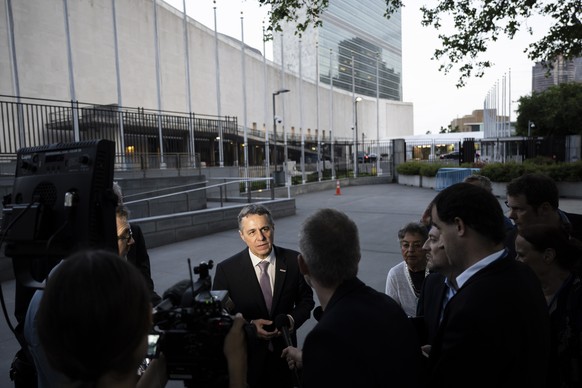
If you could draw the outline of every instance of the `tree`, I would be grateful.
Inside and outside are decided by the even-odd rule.
[[[489,43],[497,41],[502,35],[511,39],[522,29],[532,34],[533,30],[527,23],[528,19],[535,15],[552,18],[553,23],[546,35],[523,49],[531,60],[543,62],[549,69],[553,60],[560,55],[567,60],[582,56],[582,23],[579,18],[582,11],[582,0],[529,0],[521,1],[499,0],[439,0],[434,7],[421,6],[423,17],[421,22],[422,26],[432,26],[439,31],[444,24],[443,17],[451,21],[456,31],[451,34],[438,34],[443,47],[434,50],[434,59],[448,61],[438,69],[447,73],[457,66],[460,74],[456,87],[462,87],[471,76],[482,77],[486,69],[494,65],[489,61],[480,59],[486,53]],[[293,23],[296,27],[296,33],[300,34],[312,25],[316,27],[322,24],[320,16],[328,6],[328,0],[259,0],[259,4],[271,6],[270,18],[268,32],[281,31],[282,22]],[[384,16],[388,18],[403,5],[403,0],[386,0],[386,10]]]
[[[460,130],[459,126],[452,127],[450,124],[445,128],[441,126],[439,132],[440,134],[449,133],[456,133],[460,132]]]
[[[519,99],[519,107],[517,110],[518,115],[516,127],[517,134],[523,136],[528,136],[528,124],[534,123],[530,127],[532,136],[565,135],[582,134],[582,84],[578,83],[563,83],[552,87],[540,93],[534,93],[530,96],[524,96]]]

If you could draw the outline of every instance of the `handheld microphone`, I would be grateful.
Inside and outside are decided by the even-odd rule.
[[[188,280],[183,280],[177,283],[166,290],[163,295],[163,301],[154,307],[155,314],[168,311],[172,308],[180,303],[184,294],[191,286],[191,282],[188,278]]]
[[[289,332],[289,328],[290,324],[289,317],[285,314],[281,314],[277,316],[276,317],[274,323],[277,330],[279,330],[282,332],[285,343],[287,347],[292,346],[293,346]]]
[[[287,347],[294,346],[291,339],[289,332],[290,321],[288,316],[285,314],[281,314],[276,316],[274,322],[275,327],[282,332],[283,338]],[[296,385],[295,386],[300,388],[302,386],[300,376],[299,378],[299,373],[296,367],[293,370]]]

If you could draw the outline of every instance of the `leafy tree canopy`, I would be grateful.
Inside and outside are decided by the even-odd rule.
[[[439,69],[447,73],[456,68],[461,72],[456,86],[462,87],[471,76],[481,77],[487,68],[493,65],[490,61],[480,59],[486,52],[489,44],[496,41],[502,36],[512,39],[518,31],[523,30],[532,33],[532,28],[527,25],[528,19],[535,15],[552,18],[553,23],[546,35],[523,49],[531,60],[547,63],[549,68],[551,62],[560,55],[565,59],[571,59],[582,56],[582,24],[580,18],[582,11],[582,0],[526,0],[522,1],[500,0],[440,0],[433,6],[421,6],[423,17],[421,22],[422,26],[432,26],[439,30],[443,27],[443,18],[452,22],[456,32],[449,34],[440,33],[439,38],[443,46],[434,50],[434,59],[446,61]],[[311,26],[318,26],[322,24],[320,17],[328,5],[328,0],[259,0],[259,4],[271,6],[268,33],[282,30],[281,25],[286,22],[294,24],[299,35]],[[384,16],[388,18],[403,5],[403,0],[386,0],[386,10]]]
[[[549,88],[543,92],[539,93],[534,93],[530,96],[524,96],[519,99],[519,106],[517,110],[518,115],[516,127],[517,134],[523,136],[528,136],[528,124],[530,127],[530,135],[535,136],[560,135],[582,134],[582,84],[578,83],[563,83]]]

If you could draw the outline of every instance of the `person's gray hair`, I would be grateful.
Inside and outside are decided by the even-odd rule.
[[[119,205],[123,205],[123,196],[121,187],[117,181],[113,181],[112,186],[113,193],[117,196],[117,204]]]
[[[249,204],[242,208],[238,215],[238,227],[242,232],[242,219],[250,215],[266,215],[270,226],[274,228],[274,223],[272,215],[268,208],[263,205],[259,204]]]
[[[325,287],[334,287],[349,279],[356,277],[358,272],[358,264],[361,257],[358,230],[356,225],[345,213],[332,209],[320,209],[307,218],[304,222],[299,235],[299,245],[301,253],[309,269],[310,275]]]
[[[406,225],[398,231],[398,237],[399,241],[402,240],[407,233],[413,234],[417,234],[421,235],[424,243],[428,238],[428,231],[427,226],[423,224],[418,222],[411,222]]]
[[[464,182],[477,185],[491,192],[493,191],[492,184],[489,178],[485,176],[476,174],[474,174],[466,177],[465,178],[463,182]]]

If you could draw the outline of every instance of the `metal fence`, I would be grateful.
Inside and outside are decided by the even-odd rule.
[[[0,95],[0,174],[13,174],[17,151],[21,148],[58,143],[68,143],[98,139],[113,140],[116,144],[116,154],[115,169],[120,170],[144,170],[162,168],[189,168],[219,166],[219,141],[224,141],[224,166],[244,166],[244,128],[238,125],[237,118],[229,116],[213,116],[180,112],[151,110],[143,108],[121,107],[115,104],[100,105],[77,102],[29,98]],[[278,160],[294,161],[296,168],[290,175],[301,175],[301,168],[308,173],[317,172],[318,159],[325,179],[327,169],[331,176],[331,161],[336,175],[348,175],[353,170],[354,156],[354,139],[331,137],[329,132],[322,131],[322,136],[318,140],[318,131],[303,133],[292,128],[282,137],[278,138],[277,150]],[[254,167],[249,176],[265,177],[267,172],[264,166],[265,158],[265,131],[247,129],[249,140],[249,165]],[[363,141],[358,143],[358,149],[381,159],[384,166],[381,170],[388,171],[392,142]],[[375,174],[372,164],[364,164],[359,169],[362,173]],[[269,134],[271,148],[274,143],[273,134]],[[304,156],[306,165],[301,167],[300,159]]]
[[[238,126],[236,117],[224,116],[214,116],[166,111],[158,111],[141,108],[121,107],[115,104],[109,105],[98,105],[69,101],[23,98],[0,95],[0,122],[2,129],[0,136],[0,155],[16,155],[17,149],[55,143],[66,143],[97,139],[108,139],[116,142],[116,152],[120,154],[159,154],[162,160],[166,153],[180,153],[193,155],[194,143],[201,142],[196,147],[206,150],[220,131],[225,139],[232,139],[238,137]]]

